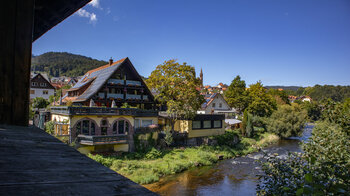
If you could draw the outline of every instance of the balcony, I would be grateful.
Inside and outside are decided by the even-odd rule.
[[[121,99],[125,98],[123,96],[125,95],[122,94],[108,93],[107,96],[107,98]]]
[[[61,106],[57,106],[55,107],[51,107],[51,110],[50,108],[52,114],[75,115],[125,115],[132,116],[145,117],[149,117],[158,116],[158,111],[152,110],[145,110],[134,108],[117,108],[97,107],[79,107]]]
[[[109,79],[107,83],[109,84],[116,85],[124,85],[124,80],[116,79]]]
[[[131,86],[141,86],[141,82],[139,81],[126,80],[126,85]]]
[[[123,135],[105,136],[98,136],[82,135],[78,135],[78,142],[83,145],[95,145],[114,144],[126,144],[127,142],[127,135]]]
[[[126,94],[126,99],[133,99],[140,100],[141,99],[141,95],[140,95]]]

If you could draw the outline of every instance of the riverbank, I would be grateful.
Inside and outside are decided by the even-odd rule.
[[[231,147],[225,145],[217,146],[205,146],[182,148],[176,148],[164,150],[151,149],[148,153],[127,153],[120,155],[104,155],[98,154],[94,155],[90,154],[89,157],[136,182],[140,184],[147,184],[159,181],[161,177],[181,172],[193,167],[212,165],[222,159],[227,159],[245,155],[255,152],[262,148],[279,141],[279,137],[271,133],[260,133],[258,132],[254,138],[240,138],[241,142]]]

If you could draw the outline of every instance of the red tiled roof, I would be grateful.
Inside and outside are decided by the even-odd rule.
[[[109,64],[96,68],[87,72],[86,74],[91,74],[92,73],[106,68],[112,66],[123,62],[126,58],[122,58],[124,59],[121,59],[112,63],[111,65]]]

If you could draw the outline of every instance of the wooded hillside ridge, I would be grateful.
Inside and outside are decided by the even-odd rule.
[[[32,62],[31,71],[38,72],[43,72],[47,73],[51,77],[56,77],[63,76],[74,77],[79,76],[85,74],[88,70],[94,69],[103,65],[107,64],[107,61],[104,61],[95,59],[81,55],[74,54],[66,52],[48,52],[37,56],[32,55]]]

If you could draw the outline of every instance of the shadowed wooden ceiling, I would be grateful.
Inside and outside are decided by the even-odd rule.
[[[52,28],[82,7],[92,0],[35,0],[34,17],[34,25],[33,36],[32,40],[33,42],[43,35],[45,33]]]

